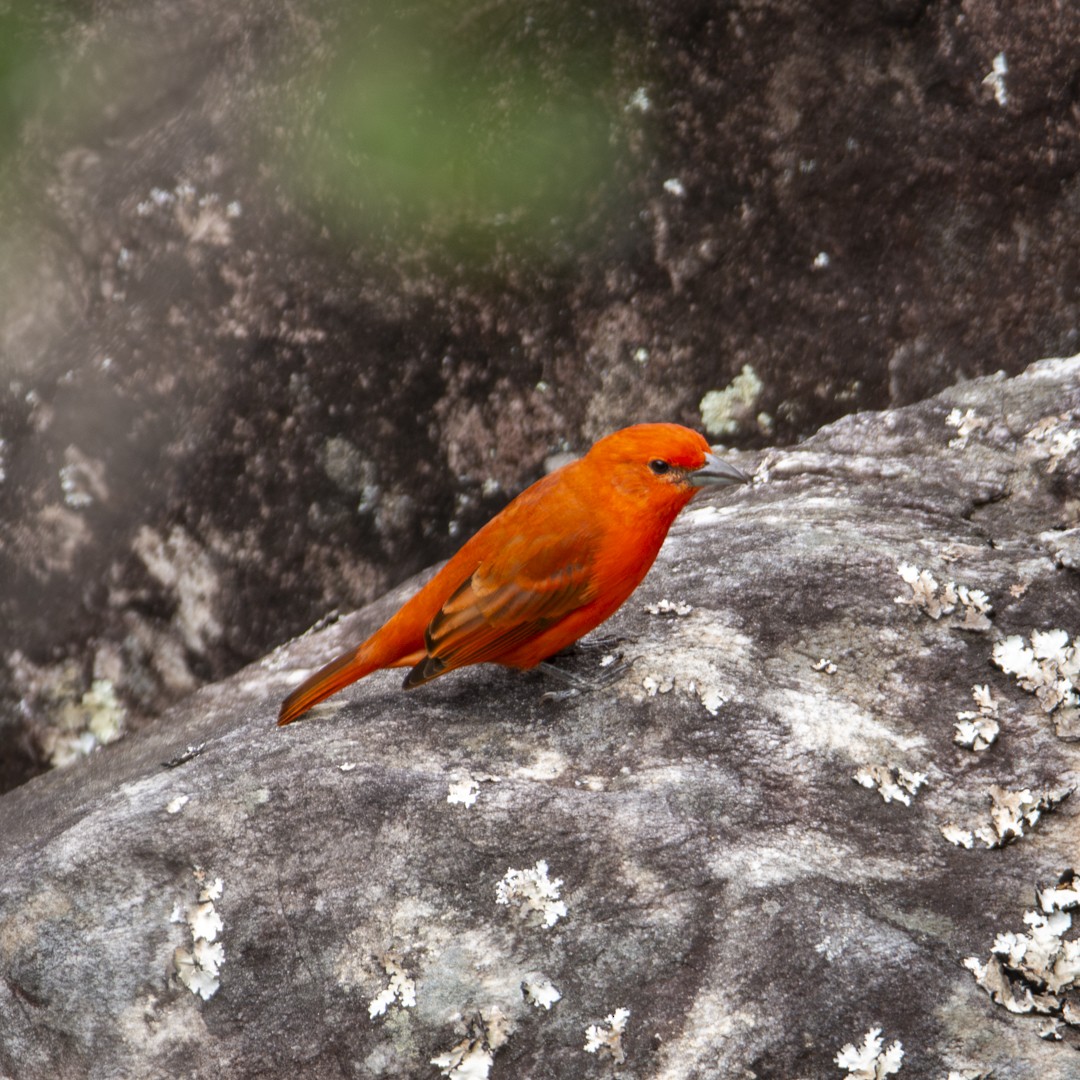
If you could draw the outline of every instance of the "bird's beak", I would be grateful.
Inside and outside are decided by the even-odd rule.
[[[726,486],[751,482],[751,477],[735,466],[718,458],[710,453],[706,453],[704,465],[687,475],[687,480],[693,487],[718,486]]]

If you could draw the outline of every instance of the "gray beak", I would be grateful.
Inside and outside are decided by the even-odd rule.
[[[719,487],[751,482],[751,477],[735,466],[718,458],[708,452],[705,456],[705,464],[687,475],[687,481],[694,487],[714,486]]]

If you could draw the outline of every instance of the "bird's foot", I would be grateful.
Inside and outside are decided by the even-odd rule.
[[[542,700],[559,701],[567,700],[584,692],[592,692],[606,689],[622,679],[628,672],[635,662],[634,658],[628,661],[620,657],[601,672],[598,678],[590,679],[559,667],[547,661],[542,662],[536,667],[566,684],[566,689],[546,692],[542,696]]]
[[[625,643],[626,638],[611,634],[588,636],[578,640],[568,646],[557,655],[562,656],[572,656],[576,654],[585,653],[601,652],[612,653],[617,651],[619,646]]]

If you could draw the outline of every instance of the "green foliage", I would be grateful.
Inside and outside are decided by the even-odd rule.
[[[431,233],[462,248],[510,239],[533,241],[575,233],[611,199],[614,116],[610,37],[577,8],[497,6],[484,17],[465,23],[455,6],[429,1],[405,13],[371,12],[345,29],[335,61],[324,70],[306,100],[312,105],[299,146],[299,182],[350,231],[401,230],[412,234]]]
[[[49,55],[51,40],[58,28],[74,10],[74,5],[55,0],[18,0],[6,3],[0,0],[0,163],[5,160],[17,144],[23,125],[38,103],[50,73]]]

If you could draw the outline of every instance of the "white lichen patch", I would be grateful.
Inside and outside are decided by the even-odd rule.
[[[388,954],[382,958],[383,969],[389,977],[389,984],[369,1002],[369,1017],[373,1019],[384,1014],[390,1006],[396,1003],[403,1008],[415,1007],[416,1002],[414,981],[409,977],[395,955]]]
[[[1035,794],[1028,788],[1012,791],[995,784],[990,786],[989,795],[991,800],[990,826],[976,830],[976,836],[990,847],[998,847],[1023,836],[1025,827],[1030,830],[1037,824],[1043,814],[1051,810],[1071,794],[1071,788],[1055,789],[1045,789]]]
[[[1080,1027],[1080,940],[1065,936],[1072,928],[1072,913],[1080,904],[1075,875],[1069,870],[1054,887],[1036,890],[1039,910],[1026,912],[1023,919],[1028,931],[998,933],[985,964],[976,957],[967,957],[962,963],[994,1001],[1011,1012],[1040,1014],[1072,1027]],[[1043,1030],[1059,1031],[1058,1027]]]
[[[947,415],[945,423],[957,430],[957,436],[951,440],[948,445],[950,449],[964,449],[967,445],[969,437],[976,432],[989,427],[990,422],[987,418],[978,417],[971,408],[962,413],[959,409],[955,408]]]
[[[1052,473],[1056,471],[1065,458],[1080,448],[1080,428],[1068,427],[1072,417],[1068,414],[1045,417],[1026,433],[1025,438],[1035,445],[1046,461],[1046,473]]]
[[[1048,1018],[1041,1021],[1036,1029],[1039,1037],[1048,1041],[1061,1041],[1063,1038],[1063,1025],[1062,1021],[1055,1018]]]
[[[999,106],[1004,107],[1008,105],[1008,95],[1006,83],[1006,76],[1008,72],[1008,64],[1004,51],[995,54],[990,72],[983,79],[983,84],[991,88],[994,94],[995,100]]]
[[[984,751],[997,739],[1000,730],[998,718],[999,703],[993,698],[988,685],[975,685],[972,689],[972,696],[977,707],[975,711],[968,710],[956,713],[957,721],[954,725],[954,742],[963,747],[976,751]]]
[[[946,840],[958,846],[970,849],[974,847],[974,834],[972,830],[964,828],[952,822],[945,822],[938,827],[940,831]]]
[[[690,666],[680,664],[675,669],[645,675],[639,683],[632,684],[634,700],[638,702],[677,690],[688,694],[697,699],[710,715],[716,716],[728,699],[721,686],[717,671],[712,664],[704,664],[697,668],[695,676],[689,674]]]
[[[862,786],[869,789],[876,789],[886,803],[894,801],[910,806],[912,797],[927,780],[926,773],[913,772],[897,765],[876,764],[859,767],[852,778]]]
[[[737,679],[741,661],[747,661],[753,655],[750,639],[725,623],[721,613],[698,607],[683,615],[676,613],[664,638],[653,653],[639,658],[634,669],[640,677],[628,678],[619,683],[620,690],[640,704],[649,698],[674,692],[676,696],[689,695],[715,716],[726,702],[738,696],[739,686]]]
[[[1050,451],[1047,468],[1047,472],[1054,472],[1065,458],[1080,448],[1080,428],[1056,432],[1051,436]]]
[[[831,660],[827,658],[820,658],[813,666],[813,670],[831,675],[836,673],[838,669],[836,664]]]
[[[43,749],[53,767],[65,767],[90,754],[99,747],[118,740],[123,732],[127,710],[117,697],[112,683],[105,679],[96,679],[77,700],[60,700],[53,713],[54,723],[43,735]]]
[[[458,779],[452,780],[448,786],[447,804],[455,805],[472,806],[476,803],[480,788],[480,784],[487,782],[498,782],[499,776],[482,772],[481,774],[467,774]]]
[[[665,694],[674,689],[674,679],[670,676],[666,676],[659,680],[651,675],[647,675],[642,681],[642,687],[649,697],[654,697],[658,694]]]
[[[971,849],[976,839],[980,841],[988,848],[999,848],[1025,835],[1025,829],[1030,831],[1038,822],[1043,814],[1052,810],[1072,793],[1072,788],[1047,789],[1037,792],[1027,788],[1013,791],[995,784],[988,789],[991,802],[989,822],[974,828],[965,828],[949,821],[939,826],[943,836],[952,843]]]
[[[605,1018],[603,1025],[591,1024],[586,1029],[586,1040],[583,1049],[590,1054],[602,1053],[611,1057],[617,1065],[625,1062],[626,1057],[622,1044],[622,1037],[625,1032],[630,1015],[630,1010],[626,1008],[618,1008]]]
[[[1036,888],[1036,897],[1038,905],[1041,911],[1048,914],[1056,910],[1069,910],[1080,906],[1080,882],[1077,878],[1075,872],[1071,871],[1061,876],[1056,884],[1050,886]]]
[[[512,1024],[506,1015],[496,1005],[479,1011],[469,1025],[466,1036],[448,1051],[430,1060],[448,1080],[487,1080],[494,1062],[494,1053],[506,1043],[512,1031]]]
[[[566,905],[559,897],[562,880],[548,878],[548,864],[541,858],[533,868],[523,870],[509,869],[496,886],[496,904],[516,907],[520,914],[531,923],[550,928],[568,913]]]
[[[1005,672],[1014,676],[1021,687],[1036,696],[1043,711],[1049,713],[1062,707],[1067,712],[1077,708],[1080,703],[1078,688],[1080,684],[1080,648],[1070,641],[1066,630],[1055,629],[1048,631],[1031,631],[1030,648],[1018,634],[995,643],[992,653],[993,662]]]
[[[845,1044],[837,1054],[834,1060],[837,1066],[848,1073],[848,1080],[881,1080],[900,1071],[904,1051],[898,1039],[884,1049],[881,1028],[872,1028],[865,1035],[861,1046],[857,1047],[851,1043]]]
[[[978,752],[986,749],[996,741],[1000,730],[998,722],[991,718],[977,716],[974,720],[962,719],[955,724],[954,742],[961,746]],[[968,714],[958,713],[958,717],[963,717]]]
[[[671,601],[665,598],[655,603],[646,605],[644,609],[648,614],[657,615],[663,614],[667,615],[684,616],[689,615],[693,610],[693,606],[685,602],[677,602]]]
[[[717,688],[709,686],[698,686],[692,682],[690,689],[697,693],[702,705],[710,715],[717,716],[726,699],[721,694]]]
[[[740,429],[756,417],[758,402],[764,390],[764,384],[752,367],[746,364],[725,389],[708,391],[700,401],[699,410],[706,432],[712,436],[728,436],[738,433]]]
[[[76,446],[67,446],[64,455],[65,464],[60,468],[60,481],[65,503],[74,509],[83,509],[91,505],[96,501],[105,502],[109,497],[109,490],[105,478],[105,464],[99,460],[90,458],[84,454]]]
[[[920,570],[912,564],[901,563],[896,570],[911,589],[911,596],[899,596],[894,598],[897,604],[912,606],[922,610],[932,619],[938,620],[947,615],[963,616],[951,624],[956,628],[976,632],[989,631],[991,624],[989,618],[992,608],[987,595],[984,591],[949,582],[942,587],[928,569]]]
[[[190,800],[190,795],[182,794],[175,797],[167,803],[165,809],[168,814],[177,814]]]
[[[447,803],[454,805],[462,805],[469,808],[474,805],[479,793],[479,785],[476,780],[468,777],[461,780],[451,782],[448,787]]]
[[[149,217],[158,214],[174,217],[192,241],[227,245],[230,239],[227,222],[242,216],[242,204],[236,200],[226,201],[224,196],[213,192],[199,193],[195,186],[186,180],[180,180],[171,190],[155,187],[151,188],[147,197],[136,204],[135,211],[139,217]]]
[[[1069,528],[1054,528],[1038,534],[1038,541],[1053,558],[1056,565],[1064,569],[1080,572],[1080,525]]]
[[[194,994],[208,1001],[219,988],[219,977],[225,958],[223,945],[217,939],[223,929],[223,921],[215,906],[224,891],[221,877],[207,883],[205,870],[195,866],[193,874],[199,886],[197,901],[193,904],[176,904],[170,920],[175,923],[188,923],[193,941],[191,948],[177,947],[174,953],[174,964],[177,977]]]
[[[193,186],[181,184],[176,187],[175,217],[182,231],[191,243],[220,247],[229,245],[232,240],[231,220],[239,215],[240,203],[230,202],[226,206],[217,194],[209,193],[198,196]]]
[[[448,1051],[431,1059],[431,1064],[437,1066],[448,1080],[486,1080],[494,1063],[494,1055],[480,1039],[466,1038],[454,1046]]]
[[[561,1000],[562,994],[546,976],[540,975],[523,981],[522,986],[523,995],[528,1002],[535,1007],[549,1011],[554,1003]]]

